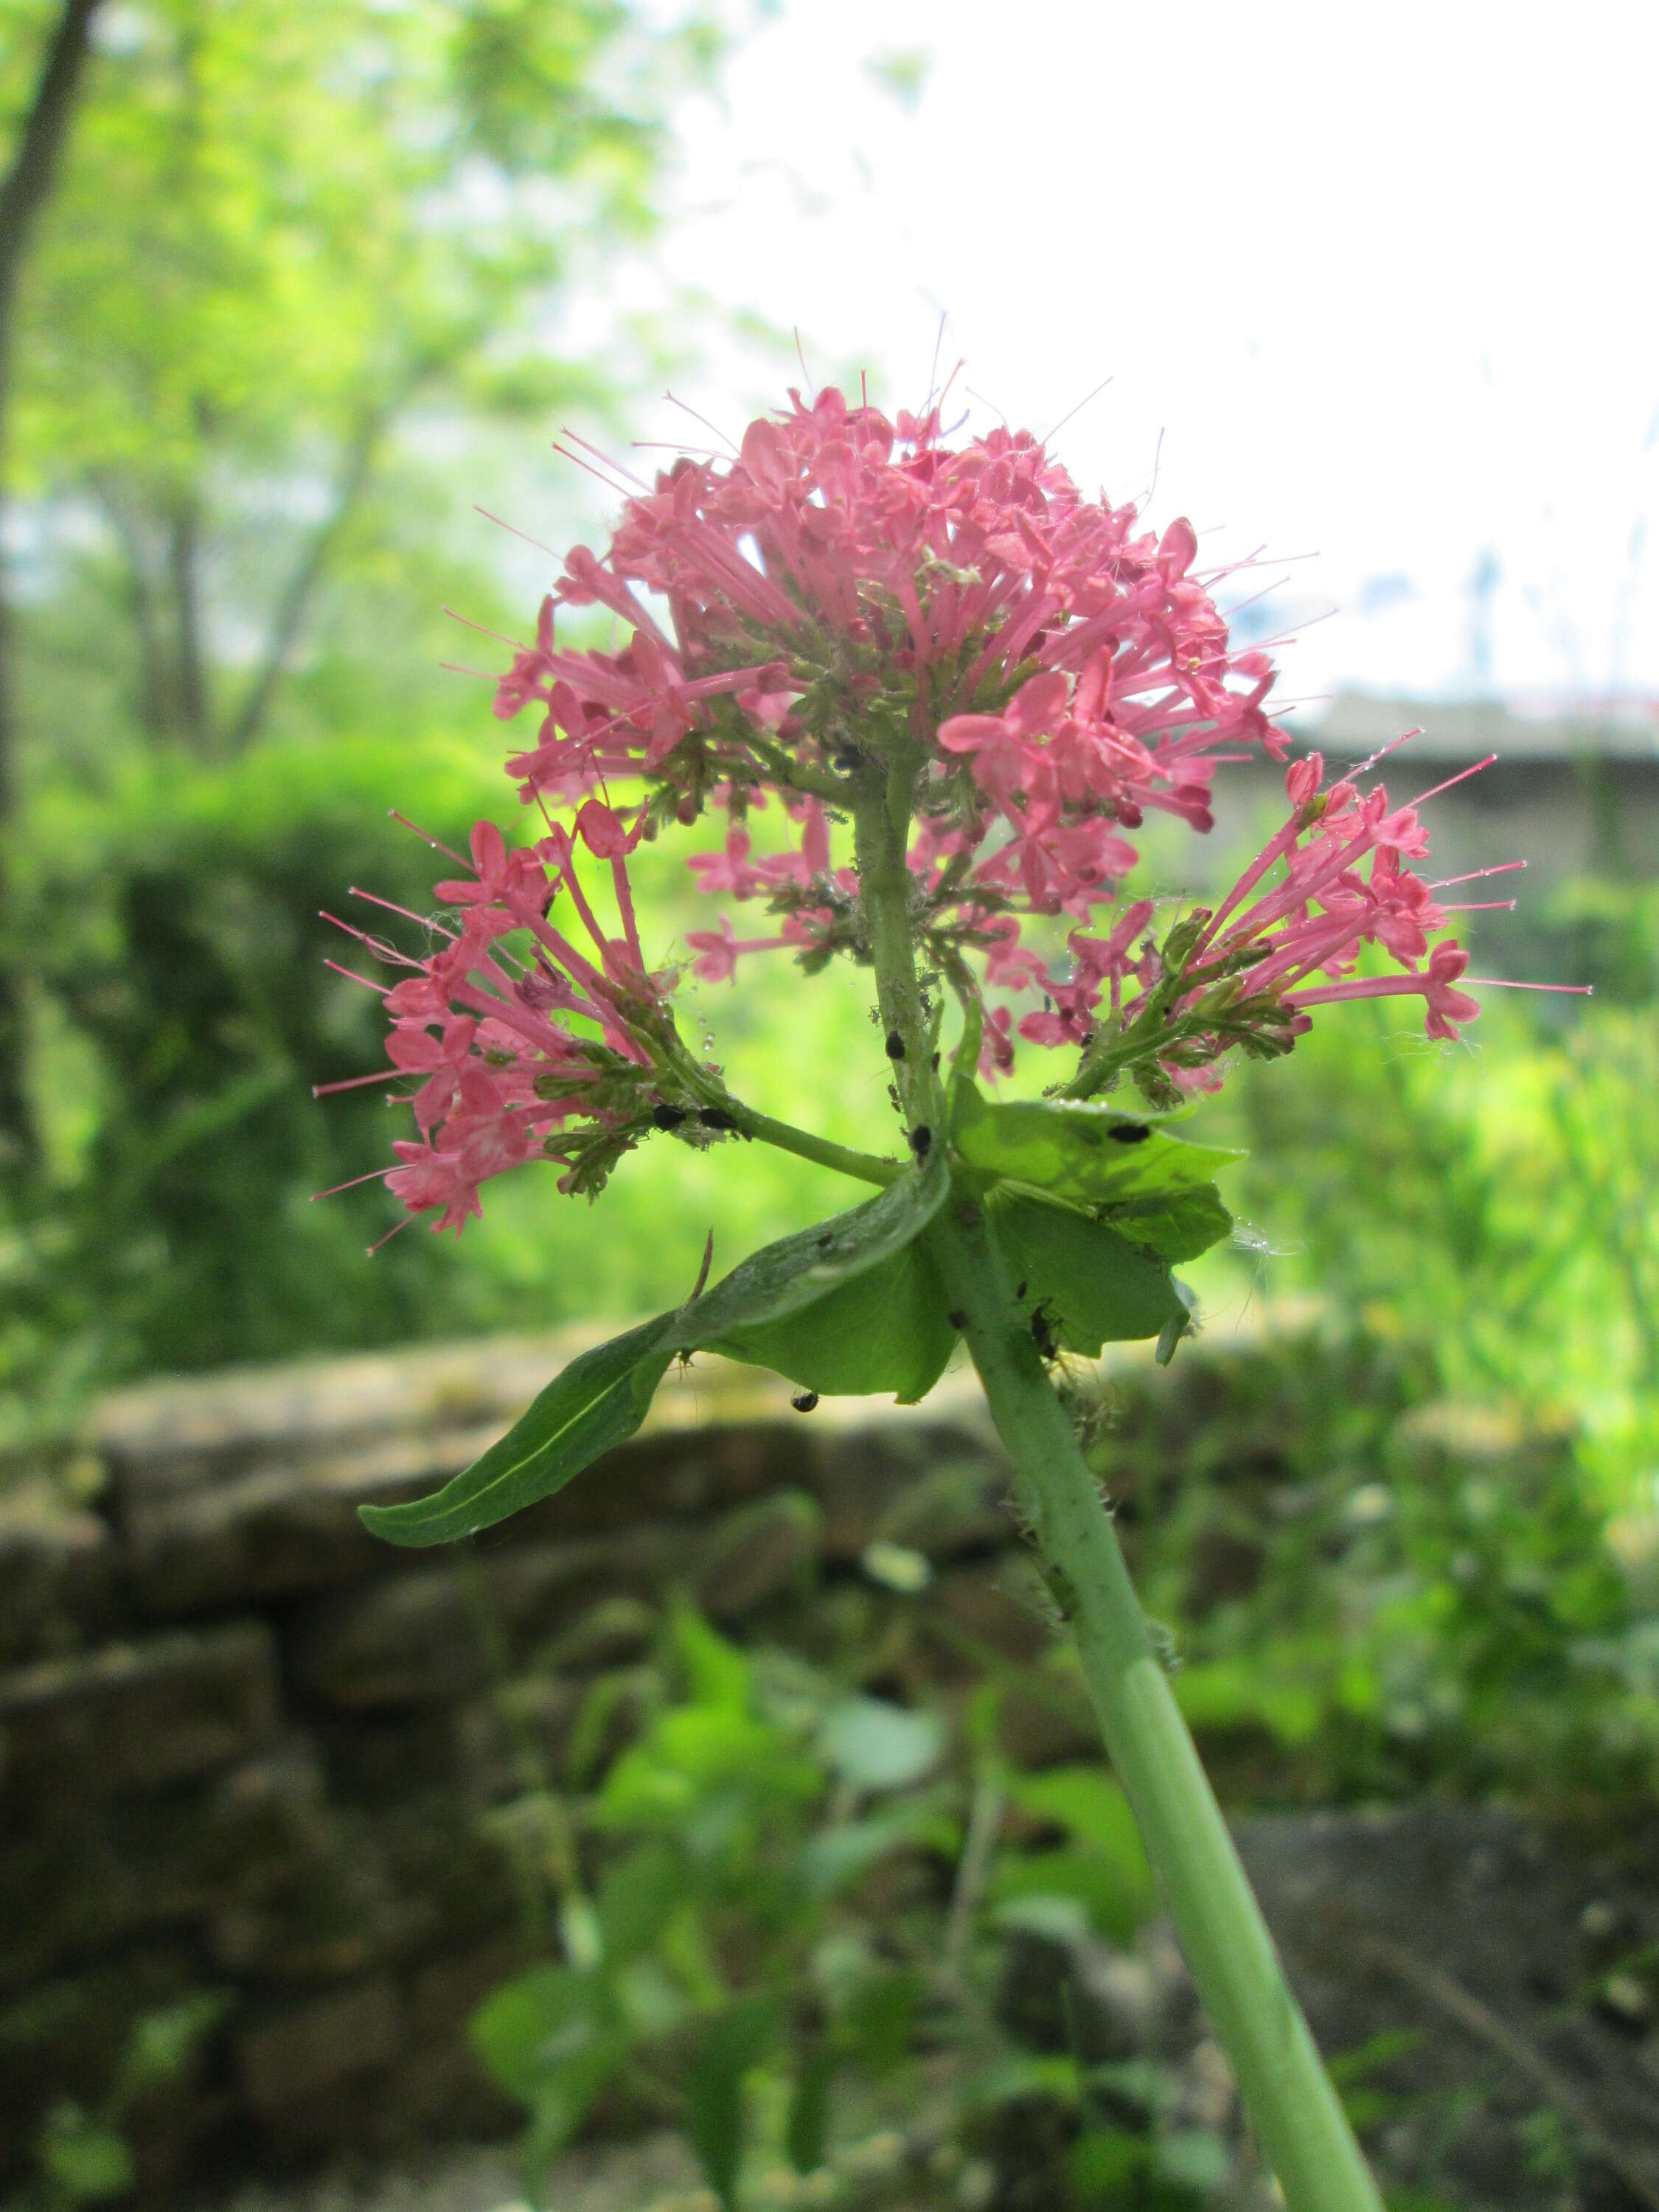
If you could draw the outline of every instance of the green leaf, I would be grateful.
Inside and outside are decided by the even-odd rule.
[[[818,1297],[775,1320],[732,1329],[710,1340],[708,1347],[738,1361],[772,1369],[806,1389],[830,1395],[893,1394],[902,1404],[917,1403],[936,1382],[954,1349],[957,1334],[947,1317],[948,1299],[926,1250],[913,1242]]]
[[[537,2175],[575,2136],[592,2104],[624,2059],[628,2039],[618,2025],[605,1985],[596,1975],[558,1966],[534,1970],[497,1988],[471,2017],[468,2036],[483,2066],[500,2087],[530,2107],[532,2117],[525,2153],[526,2169]]]
[[[854,1696],[841,1700],[826,1716],[822,1730],[822,1747],[830,1765],[843,1780],[860,1791],[876,1793],[903,1788],[921,1780],[936,1766],[945,1749],[945,1730],[936,1716],[867,1697]]]
[[[1260,1726],[1281,1742],[1293,1747],[1312,1740],[1326,1711],[1318,1688],[1313,1684],[1267,1673],[1257,1662],[1236,1657],[1224,1657],[1183,1667],[1173,1680],[1177,1700],[1190,1727],[1200,1729],[1222,1729]]]
[[[1151,2155],[1146,2139],[1127,2130],[1107,2126],[1091,2130],[1078,2137],[1068,2154],[1067,2166],[1073,2197],[1079,2205],[1101,2208],[1132,2201],[1127,2193],[1145,2174]]]
[[[672,1333],[678,1315],[663,1315],[576,1358],[546,1387],[507,1436],[434,1494],[391,1507],[362,1506],[359,1516],[370,1532],[401,1547],[428,1547],[476,1534],[559,1490],[600,1455],[636,1431],[673,1353]]]
[[[627,2054],[625,2039],[614,2035],[550,2067],[538,2083],[533,2101],[532,2118],[521,2153],[524,2167],[533,2185],[538,2185],[548,2166],[568,2148],[580,2130],[597,2098],[622,2067]]]
[[[685,1899],[685,1875],[680,1856],[664,1844],[647,1844],[606,1872],[599,1889],[597,1910],[605,1961],[612,1966],[630,1959],[654,1944]]]
[[[822,1771],[814,1761],[793,1751],[785,1734],[761,1718],[725,1707],[679,1707],[659,1715],[643,1740],[629,1747],[610,1768],[591,1813],[597,1825],[639,1834],[655,1833],[680,1837],[692,1814],[715,1796],[739,1789],[756,1804],[779,1808],[811,1802],[823,1790]]]
[[[1024,1811],[1065,1831],[1073,1841],[1099,1853],[1116,1871],[1134,1917],[1146,1918],[1154,1907],[1157,1892],[1135,1819],[1121,1787],[1096,1766],[1074,1765],[1012,1778],[1007,1784],[1010,1799]]]
[[[612,2032],[602,1986],[593,1975],[563,1966],[548,1966],[520,1976],[497,1987],[472,2015],[468,2032],[473,2048],[495,2081],[528,2105],[537,2103],[551,2081],[569,2065],[610,2047]]]
[[[1043,2055],[1018,2051],[993,2060],[965,2080],[961,2093],[969,2109],[982,2111],[1028,2098],[1043,2098],[1075,2108],[1082,2088],[1081,2070],[1076,2057],[1063,2054]]]
[[[915,2048],[917,2020],[928,1993],[927,1981],[918,1966],[905,1965],[872,1972],[859,1981],[842,2007],[838,2025],[842,2039],[851,2046],[861,2070],[878,2080],[895,2071]]]
[[[1092,1929],[1117,1942],[1128,1941],[1147,1917],[1153,1900],[1150,1884],[1142,1887],[1115,1858],[1095,1846],[1079,1841],[1049,1850],[1028,1852],[1004,1850],[987,1886],[986,1899],[1000,1925],[1036,1926],[1050,1917],[1056,1930],[1065,1926],[1068,1915],[1054,1907],[1080,1907]]]
[[[507,1436],[437,1492],[403,1504],[358,1509],[369,1531],[400,1546],[430,1546],[471,1535],[557,1492],[597,1458],[635,1433],[674,1352],[715,1347],[736,1358],[771,1366],[815,1389],[866,1391],[892,1389],[908,1401],[932,1386],[954,1342],[932,1267],[914,1242],[943,1203],[950,1184],[943,1146],[938,1146],[923,1169],[908,1170],[869,1202],[759,1250],[702,1296],[578,1357],[542,1393]],[[873,1270],[878,1279],[861,1290],[860,1279]]]
[[[120,2064],[114,2100],[120,2106],[144,2091],[175,2080],[186,2070],[200,2045],[222,2019],[232,2002],[225,1992],[207,1990],[141,2016],[132,2029]]]
[[[711,1347],[733,1332],[781,1320],[817,1303],[910,1245],[942,1206],[949,1188],[948,1167],[941,1146],[934,1148],[923,1169],[907,1170],[872,1200],[762,1249],[675,1316],[671,1346],[687,1350]]]
[[[820,2041],[805,2057],[793,2085],[786,2120],[785,2143],[792,2166],[799,2174],[811,2173],[824,2164],[827,2148],[831,2090],[835,2069],[834,2059],[827,2045]]]
[[[67,2100],[52,2108],[36,2140],[36,2159],[42,2172],[62,2196],[76,2204],[99,2202],[126,2193],[136,2178],[133,2160],[126,2142],[119,2134]]]
[[[962,1159],[981,1174],[1085,1212],[1167,1262],[1194,1258],[1228,1234],[1233,1223],[1212,1180],[1237,1154],[1181,1139],[1152,1122],[1087,1103],[1050,1101],[988,1102],[971,1083],[960,1077],[952,1085],[951,1144]]]
[[[882,1859],[898,1849],[926,1849],[944,1856],[960,1848],[960,1830],[942,1808],[903,1800],[867,1817],[819,1827],[805,1841],[798,1869],[804,1890],[813,1899],[824,1899],[854,1884]]]
[[[743,2082],[746,2075],[757,2064],[774,2039],[777,2024],[776,2008],[770,1996],[758,1996],[740,2002],[720,2016],[704,2039],[692,2064],[688,2088],[687,2131],[704,2179],[726,2212],[736,2212],[738,2180],[744,2144]]]
[[[1002,1188],[988,1201],[995,1232],[1013,1275],[1026,1285],[1025,1310],[1041,1309],[1055,1344],[1087,1357],[1097,1357],[1107,1342],[1160,1337],[1174,1321],[1185,1328],[1188,1311],[1166,1269],[1116,1232],[1066,1208]]]
[[[753,1686],[753,1668],[750,1658],[687,1604],[677,1607],[672,1625],[674,1651],[684,1671],[690,1701],[695,1704],[729,1708],[745,1714],[750,1709]]]

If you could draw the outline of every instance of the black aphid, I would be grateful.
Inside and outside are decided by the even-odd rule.
[[[1147,1126],[1141,1123],[1127,1121],[1113,1124],[1107,1132],[1111,1140],[1125,1145],[1133,1145],[1147,1139],[1152,1133]]]
[[[910,1131],[908,1139],[911,1149],[919,1162],[926,1158],[929,1152],[933,1139],[931,1128],[926,1124],[917,1126]]]
[[[793,1395],[791,1401],[792,1407],[798,1413],[805,1414],[810,1413],[816,1408],[819,1402],[819,1394],[812,1390],[803,1390]]]
[[[951,1310],[947,1316],[950,1325],[957,1331],[964,1330],[968,1322],[968,1316],[964,1310],[958,1308]]]
[[[653,1127],[659,1131],[672,1131],[682,1125],[689,1117],[686,1110],[667,1103],[659,1103],[652,1110],[651,1120]]]
[[[738,1125],[733,1117],[723,1109],[714,1108],[702,1109],[698,1117],[704,1127],[709,1129],[721,1132],[732,1133],[738,1130]]]
[[[889,1031],[885,1038],[885,1052],[890,1060],[896,1061],[903,1060],[907,1054],[903,1039],[899,1031],[896,1029]]]

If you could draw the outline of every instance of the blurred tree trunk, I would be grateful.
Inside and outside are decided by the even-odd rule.
[[[91,22],[102,0],[66,0],[46,48],[42,70],[7,173],[0,185],[0,533],[5,522],[6,434],[19,284],[27,246],[53,184],[88,45]],[[29,1136],[23,1060],[23,1012],[19,980],[6,950],[0,946],[0,1147],[27,1153]],[[9,827],[15,800],[15,702],[10,612],[0,541],[0,837]],[[0,846],[0,933],[8,927],[9,902],[4,850]]]
[[[368,480],[378,447],[398,408],[420,380],[412,377],[400,398],[367,409],[352,438],[325,516],[302,549],[275,605],[264,649],[246,696],[229,732],[229,750],[240,753],[258,735],[301,630],[309,605],[335,545]]]
[[[212,723],[207,672],[204,656],[200,581],[200,519],[195,500],[187,495],[173,507],[167,526],[167,569],[173,609],[177,677],[176,698],[179,726],[190,747],[200,757],[210,749]]]

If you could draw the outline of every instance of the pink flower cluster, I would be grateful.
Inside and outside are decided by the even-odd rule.
[[[836,954],[872,957],[857,870],[833,853],[834,825],[878,817],[902,833],[913,942],[980,1018],[986,1072],[1010,1066],[1017,1038],[1080,1052],[1066,1096],[1093,1096],[1128,1078],[1157,1103],[1213,1083],[1223,1054],[1287,1051],[1316,1005],[1358,996],[1420,995],[1431,1036],[1450,1037],[1477,1012],[1455,942],[1429,943],[1449,915],[1410,866],[1427,851],[1417,811],[1346,781],[1327,790],[1318,755],[1289,769],[1290,818],[1215,910],[1179,911],[1158,937],[1151,900],[1119,903],[1138,826],[1156,809],[1207,830],[1212,773],[1224,760],[1288,750],[1265,705],[1275,673],[1265,652],[1233,650],[1188,522],[1145,530],[1133,505],[1087,501],[1038,440],[1002,428],[953,447],[935,409],[893,420],[832,390],[750,427],[728,458],[680,458],[650,486],[633,479],[608,553],[577,548],[495,694],[498,717],[539,716],[507,769],[549,834],[517,853],[487,823],[473,832],[471,873],[436,887],[458,918],[441,944],[387,994],[392,1066],[412,1080],[416,1132],[386,1179],[407,1207],[457,1228],[477,1209],[481,1181],[535,1154],[558,1160],[564,1188],[591,1190],[647,1127],[734,1127],[714,1074],[687,1060],[665,1001],[676,977],[646,969],[625,866],[638,840],[713,811],[726,817],[722,842],[689,863],[704,892],[770,909],[771,930],[740,937],[728,915],[687,937],[699,976],[726,981],[745,954],[788,949],[810,969]],[[623,934],[607,936],[576,880],[573,836],[555,817],[574,810],[574,836],[611,866]],[[568,611],[598,607],[625,628],[611,650],[567,647],[556,635]],[[1065,916],[1074,925],[1058,964],[1025,933]],[[1358,974],[1364,948],[1380,948],[1400,972]],[[552,918],[562,897],[589,949]],[[755,827],[768,816],[782,831],[757,850]]]
[[[1079,1046],[1084,1055],[1073,1095],[1089,1095],[1127,1072],[1146,1090],[1216,1088],[1219,1058],[1232,1046],[1264,1053],[1284,1050],[1310,1025],[1308,1007],[1358,997],[1417,995],[1425,1001],[1427,1034],[1448,1041],[1480,1011],[1476,1002],[1455,986],[1468,967],[1468,952],[1450,938],[1430,947],[1430,934],[1446,927],[1449,910],[1434,900],[1434,890],[1405,864],[1426,856],[1429,842],[1414,805],[1393,811],[1381,784],[1363,794],[1350,780],[1323,789],[1324,762],[1317,752],[1292,764],[1285,780],[1291,815],[1213,910],[1199,908],[1183,915],[1158,946],[1147,933],[1155,910],[1150,900],[1135,901],[1104,939],[1072,933],[1069,965],[1058,974],[1015,951],[993,956],[991,975],[1043,990],[1045,1009],[1022,1020],[1019,1033],[1043,1044]],[[1362,975],[1354,972],[1360,951],[1376,945],[1399,963],[1401,973]]]
[[[542,709],[537,743],[508,762],[526,797],[567,801],[615,782],[641,782],[647,826],[722,806],[731,820],[723,851],[691,862],[705,890],[771,902],[785,918],[776,936],[740,940],[727,924],[693,939],[704,975],[728,975],[740,951],[828,944],[857,878],[830,870],[825,810],[848,804],[861,775],[900,764],[913,783],[910,863],[932,949],[1001,945],[1021,915],[1087,916],[1110,901],[1137,855],[1127,836],[1154,808],[1209,828],[1210,779],[1218,755],[1257,746],[1282,757],[1286,741],[1264,711],[1274,671],[1261,652],[1234,653],[1209,591],[1192,573],[1197,540],[1184,520],[1157,535],[1139,528],[1134,506],[1089,502],[1031,435],[1000,429],[955,449],[944,441],[938,411],[888,418],[830,390],[780,420],[752,422],[730,461],[682,460],[630,498],[605,559],[579,548],[496,693],[498,715]],[[558,609],[599,603],[628,623],[631,635],[618,652],[562,650],[554,639]],[[778,790],[799,831],[798,849],[757,858],[747,824]]]
[[[535,1156],[562,1164],[561,1188],[595,1190],[613,1163],[664,1110],[659,1095],[665,1048],[674,1042],[664,1006],[675,975],[648,972],[641,952],[624,862],[636,836],[602,803],[589,799],[575,815],[575,836],[610,865],[623,927],[620,939],[607,934],[578,880],[574,838],[556,823],[534,847],[510,851],[495,825],[480,821],[471,834],[469,872],[436,884],[435,894],[455,915],[435,948],[419,961],[354,929],[380,960],[409,971],[383,994],[391,1024],[386,1048],[393,1070],[416,1085],[409,1098],[418,1135],[393,1145],[398,1164],[384,1179],[410,1214],[435,1212],[434,1227],[459,1229],[477,1212],[483,1182]]]

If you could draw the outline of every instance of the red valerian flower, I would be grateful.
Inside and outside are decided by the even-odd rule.
[[[387,1055],[397,1075],[420,1079],[409,1098],[419,1136],[393,1145],[398,1164],[384,1178],[410,1213],[435,1212],[437,1227],[459,1229],[480,1211],[478,1188],[489,1177],[537,1157],[561,1164],[560,1188],[596,1193],[614,1164],[684,1089],[687,1067],[668,1006],[678,971],[647,969],[640,943],[624,859],[637,836],[607,805],[589,799],[576,814],[576,836],[610,866],[623,934],[607,933],[577,877],[574,840],[556,823],[532,847],[510,851],[495,825],[480,822],[471,835],[471,870],[436,884],[436,896],[458,915],[459,927],[437,927],[438,944],[420,960],[367,939],[377,957],[406,971],[383,995],[390,1022]]]
[[[729,459],[681,458],[648,485],[632,479],[607,553],[576,547],[495,693],[497,716],[541,718],[507,768],[548,833],[520,850],[481,823],[463,872],[436,886],[456,920],[387,995],[392,1066],[408,1081],[416,1128],[386,1179],[408,1207],[456,1228],[477,1209],[481,1182],[534,1155],[560,1163],[562,1187],[592,1191],[647,1128],[735,1128],[717,1073],[685,1054],[668,1005],[677,971],[647,969],[626,866],[640,841],[713,812],[723,834],[688,863],[703,892],[769,908],[773,930],[739,936],[728,915],[685,939],[699,979],[727,981],[748,955],[787,950],[810,971],[835,957],[874,957],[857,870],[835,860],[833,826],[875,810],[890,826],[915,949],[976,1023],[982,1072],[1006,1073],[1020,1041],[1080,1054],[1063,1095],[1088,1097],[1130,1079],[1156,1104],[1216,1085],[1224,1055],[1288,1052],[1317,1006],[1358,997],[1420,996],[1430,1036],[1450,1040],[1478,1012],[1444,907],[1413,866],[1428,850],[1419,812],[1352,778],[1328,788],[1317,753],[1287,769],[1288,819],[1214,909],[1180,908],[1160,926],[1152,900],[1122,894],[1149,811],[1210,830],[1212,778],[1224,762],[1289,750],[1266,705],[1275,676],[1265,651],[1233,649],[1190,523],[1145,529],[1133,504],[1087,500],[1039,440],[1004,428],[953,445],[936,408],[894,418],[830,389],[749,427]],[[601,927],[574,866],[578,845],[610,869],[622,934]],[[627,633],[607,651],[563,643],[568,614],[605,608]],[[1395,969],[1360,973],[1367,947]],[[1060,961],[1051,952],[1060,918],[1072,924]]]
[[[1135,961],[1129,943],[1152,919],[1150,901],[1131,908],[1103,943],[1073,934],[1070,971],[1042,978],[1054,1011],[1025,1018],[1020,1030],[1042,1042],[1078,1042],[1084,1056],[1068,1095],[1090,1096],[1128,1073],[1155,1100],[1213,1084],[1209,1070],[1231,1048],[1267,1055],[1285,1051],[1310,1025],[1309,1007],[1340,1000],[1411,994],[1425,999],[1428,1035],[1448,1041],[1480,1012],[1476,1001],[1455,988],[1468,956],[1450,939],[1430,950],[1429,935],[1446,926],[1448,914],[1405,860],[1425,855],[1428,843],[1414,805],[1393,811],[1382,785],[1363,795],[1346,780],[1324,790],[1322,758],[1316,752],[1291,765],[1285,781],[1291,816],[1212,911],[1199,908],[1183,915],[1158,945],[1147,939]],[[1362,948],[1382,948],[1404,972],[1361,975],[1352,972]]]
[[[628,497],[608,554],[578,548],[496,693],[500,715],[542,708],[538,743],[508,762],[526,799],[570,802],[599,788],[636,787],[643,832],[716,806],[729,817],[723,849],[692,859],[702,888],[739,900],[766,899],[787,918],[783,934],[699,948],[727,975],[729,946],[861,950],[839,897],[810,895],[831,878],[826,811],[839,812],[874,759],[907,777],[916,900],[936,955],[984,949],[992,922],[1068,914],[1080,922],[1112,901],[1137,855],[1126,834],[1157,809],[1208,828],[1210,780],[1218,755],[1256,748],[1282,757],[1287,741],[1264,710],[1273,668],[1260,652],[1233,653],[1206,584],[1193,575],[1197,538],[1183,519],[1157,536],[1139,527],[1134,506],[1088,501],[1036,439],[1003,429],[953,447],[935,410],[896,422],[831,390],[749,428],[731,461],[683,460]],[[554,642],[560,609],[599,604],[626,622],[631,635],[617,652],[564,650]],[[798,853],[757,854],[747,823],[776,790],[801,830]]]

